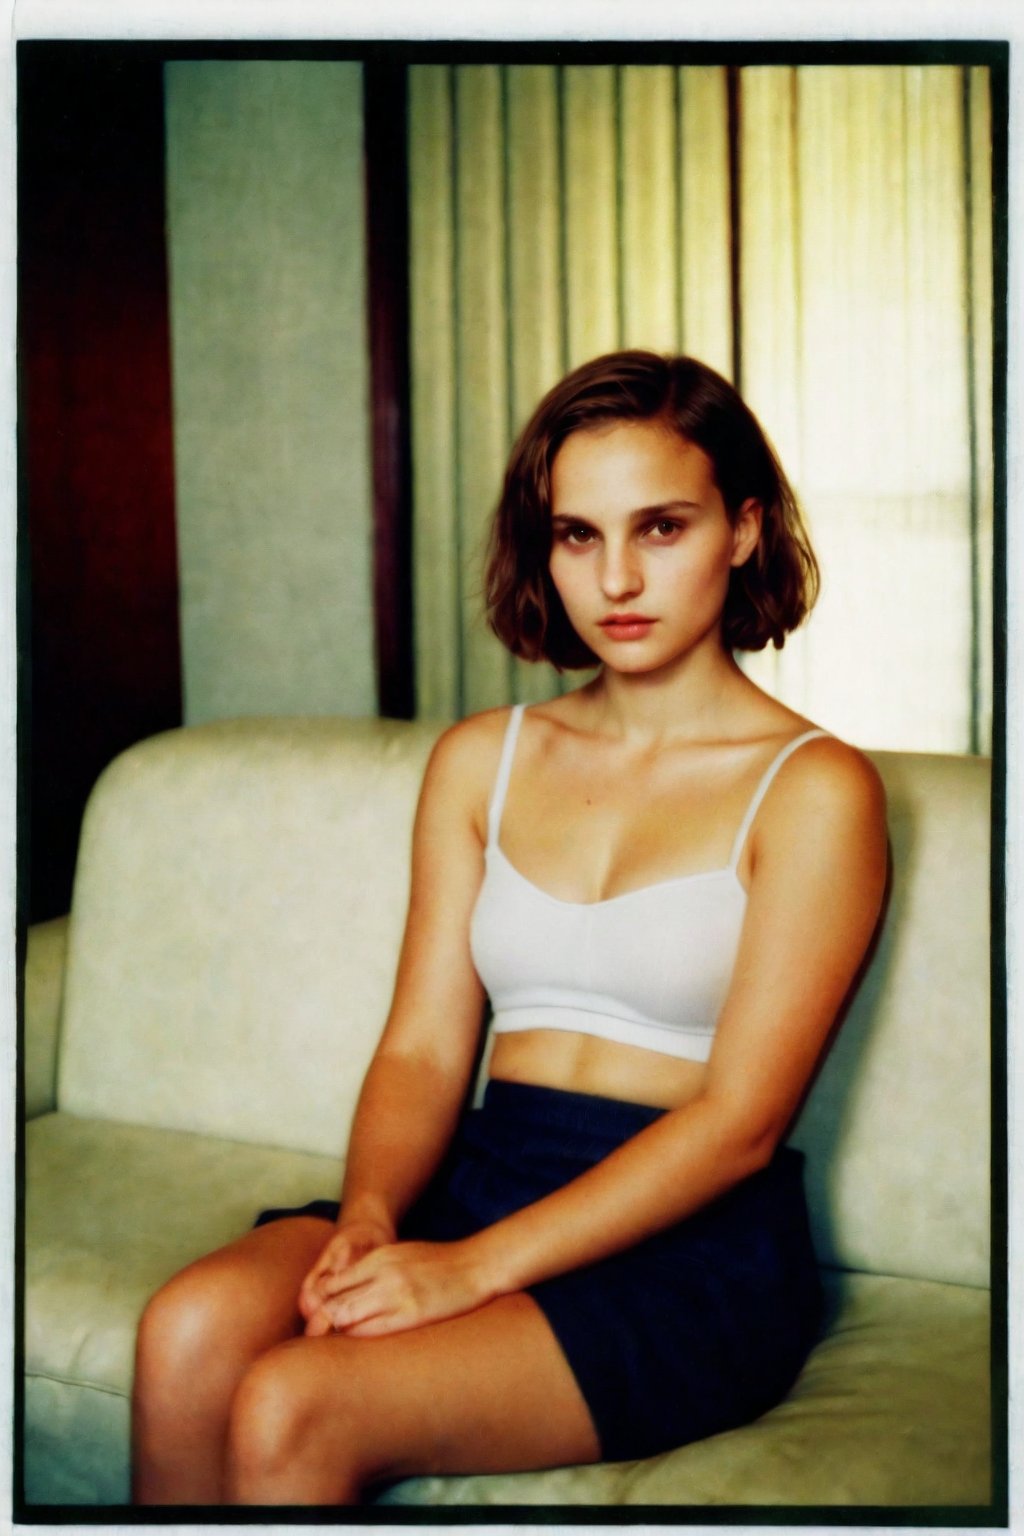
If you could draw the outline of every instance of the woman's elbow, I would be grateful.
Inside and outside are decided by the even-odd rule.
[[[734,1178],[729,1182],[737,1182],[761,1170],[770,1164],[786,1127],[778,1118],[767,1114],[761,1106],[729,1101],[718,1096],[709,1094],[704,1096],[706,1111],[712,1116],[715,1127],[715,1136],[723,1166],[728,1168]]]
[[[771,1163],[782,1136],[782,1128],[773,1126],[746,1137],[743,1144],[745,1157],[749,1163],[751,1173],[759,1171]]]

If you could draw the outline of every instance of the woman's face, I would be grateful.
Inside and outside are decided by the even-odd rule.
[[[755,502],[746,502],[731,523],[713,477],[711,461],[701,449],[657,422],[623,422],[573,433],[558,451],[551,470],[552,546],[549,571],[573,628],[599,659],[618,672],[647,672],[666,665],[703,644],[721,645],[721,622],[731,568],[743,564],[755,549],[760,530],[760,510]]]

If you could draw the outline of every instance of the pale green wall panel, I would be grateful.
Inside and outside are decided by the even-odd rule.
[[[449,718],[457,714],[462,660],[460,559],[453,556],[461,541],[456,463],[456,387],[454,317],[454,255],[452,107],[453,73],[447,66],[420,66],[409,70],[409,113],[412,126],[409,144],[410,213],[411,392],[412,414],[414,597],[417,709],[421,718]]]
[[[509,423],[506,272],[503,193],[505,144],[501,70],[495,66],[467,66],[456,71],[456,182],[455,205],[457,407],[458,472],[462,530],[461,564],[463,629],[465,645],[460,712],[472,712],[503,701],[510,687],[509,655],[487,628],[482,613],[483,570],[487,536],[507,451]]]
[[[371,565],[371,515],[362,170],[361,67],[351,63],[180,61],[166,67],[167,187],[175,447],[185,718],[190,722],[243,713],[372,713],[375,709]]]
[[[681,169],[680,222],[678,244],[681,296],[681,348],[731,378],[732,366],[730,183],[726,70],[721,66],[684,66],[679,72]]]
[[[567,368],[620,346],[617,105],[618,80],[615,66],[572,66],[564,70],[565,116],[564,146],[568,345]]]
[[[623,266],[623,345],[663,351],[676,351],[679,343],[679,266],[676,249],[678,223],[677,74],[672,68],[640,65],[620,69],[621,243]]]

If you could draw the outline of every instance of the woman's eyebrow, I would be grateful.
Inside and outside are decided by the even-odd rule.
[[[675,499],[667,502],[655,504],[640,508],[629,514],[634,519],[639,520],[644,518],[681,510],[700,510],[700,504],[695,502],[683,499]]]
[[[682,499],[675,499],[670,501],[643,506],[632,511],[627,515],[631,521],[640,521],[647,518],[659,516],[678,511],[700,510],[700,503]],[[552,524],[570,523],[591,525],[587,517],[569,512],[561,512],[552,515]]]

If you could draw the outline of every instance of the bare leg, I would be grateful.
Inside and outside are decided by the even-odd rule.
[[[358,1502],[362,1491],[374,1481],[419,1473],[493,1472],[592,1462],[601,1456],[597,1435],[576,1381],[541,1311],[529,1296],[518,1294],[502,1298],[464,1316],[387,1337],[362,1340],[335,1335],[320,1339],[296,1338],[269,1351],[252,1367],[236,1394],[231,1414],[225,1491],[228,1501],[243,1504],[339,1505]]]
[[[216,1504],[222,1500],[224,1451],[230,1405],[239,1382],[259,1355],[299,1332],[302,1323],[296,1304],[300,1284],[331,1234],[330,1222],[301,1216],[268,1224],[181,1271],[149,1302],[139,1327],[133,1395],[133,1434],[134,1500],[143,1504]]]

